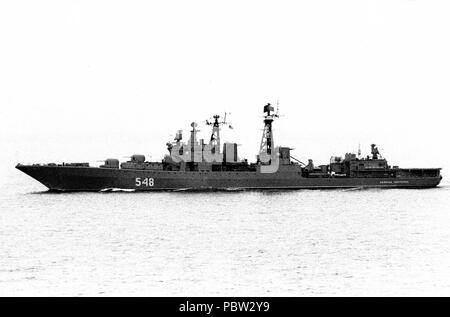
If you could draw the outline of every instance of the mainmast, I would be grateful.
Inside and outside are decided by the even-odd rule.
[[[274,142],[272,126],[274,119],[279,117],[278,113],[274,114],[271,112],[274,112],[274,107],[269,103],[264,106],[264,114],[265,112],[264,121],[264,126],[262,138],[260,146],[260,152],[259,150],[260,155],[265,155],[272,156],[272,151],[274,147]]]

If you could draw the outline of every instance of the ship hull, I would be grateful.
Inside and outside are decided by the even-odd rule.
[[[359,177],[337,177],[315,178],[302,177],[299,173],[285,172],[279,172],[271,174],[252,172],[182,172],[155,170],[114,169],[89,167],[48,166],[29,165],[18,165],[17,168],[46,186],[51,191],[99,191],[113,189],[120,189],[142,191],[166,191],[189,190],[253,190],[276,189],[322,189],[345,188],[429,188],[438,186],[442,177],[427,177],[381,178],[369,177],[365,178]]]

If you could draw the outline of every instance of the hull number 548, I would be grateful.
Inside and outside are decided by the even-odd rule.
[[[136,178],[135,181],[135,185],[138,187],[153,187],[154,185],[154,179],[152,178]]]

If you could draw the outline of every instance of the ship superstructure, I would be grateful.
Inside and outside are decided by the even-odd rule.
[[[291,147],[276,147],[274,140],[273,121],[280,116],[271,104],[264,105],[264,124],[260,147],[256,162],[250,164],[247,159],[240,159],[238,153],[238,144],[226,142],[222,144],[220,132],[223,126],[231,127],[226,116],[214,115],[212,119],[205,122],[212,130],[210,137],[207,141],[198,138],[198,123],[192,122],[188,142],[183,142],[183,130],[178,130],[173,141],[167,143],[168,154],[159,162],[147,162],[144,155],[134,154],[128,161],[120,163],[118,159],[106,159],[100,167],[92,167],[87,163],[77,163],[17,165],[18,169],[34,178],[52,190],[61,191],[96,191],[116,188],[139,190],[207,190],[266,189],[304,189],[327,188],[380,187],[424,188],[437,186],[441,182],[440,168],[425,168],[403,169],[396,166],[389,166],[387,160],[382,157],[376,145],[371,144],[371,155],[364,158],[360,158],[360,152],[331,157],[329,164],[315,166],[311,159],[305,164],[291,155]]]

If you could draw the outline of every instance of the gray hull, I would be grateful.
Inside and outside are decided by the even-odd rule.
[[[338,177],[316,178],[302,177],[299,173],[285,172],[279,172],[272,174],[264,174],[257,172],[189,172],[146,170],[114,169],[90,167],[20,165],[16,167],[26,174],[34,178],[51,190],[58,191],[98,191],[112,189],[122,189],[142,191],[206,190],[263,189],[306,189],[357,188],[361,187],[372,188],[425,188],[436,187],[440,182],[442,177],[393,177],[387,178]]]

